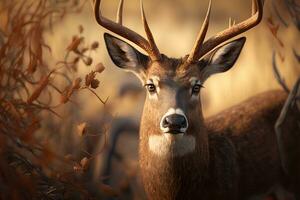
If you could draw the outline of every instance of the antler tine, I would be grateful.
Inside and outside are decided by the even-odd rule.
[[[209,2],[209,6],[207,11],[206,16],[199,33],[197,37],[196,43],[195,44],[187,60],[188,63],[190,63],[196,60],[198,60],[198,54],[203,43],[208,30],[210,17],[211,7],[212,1],[210,0]]]
[[[102,0],[95,0],[94,5],[94,12],[95,18],[98,24],[103,27],[124,38],[134,43],[146,51],[151,59],[152,60],[160,60],[161,56],[157,50],[153,50],[152,47],[148,41],[143,37],[137,33],[130,29],[124,26],[120,23],[121,20],[117,21],[119,22],[117,23],[109,19],[102,16],[100,7],[101,1]],[[120,11],[118,15],[118,16],[122,15],[122,4],[121,6]]]
[[[259,24],[262,19],[263,11],[263,4],[261,0],[255,0],[255,2],[253,1],[251,2],[256,4],[256,13],[246,20],[227,29],[221,32],[207,40],[203,45],[200,51],[199,56],[201,57],[219,45],[227,40],[236,36],[254,27]]]
[[[215,35],[210,38],[205,42],[204,42],[199,50],[195,55],[197,55],[193,57],[193,62],[197,61],[199,59],[213,49],[224,42],[244,32],[254,27],[259,24],[262,19],[263,11],[263,4],[262,0],[253,0],[252,3],[256,5],[251,6],[256,12],[249,18],[244,21],[229,28]],[[200,46],[198,45],[196,44],[196,46]]]
[[[142,17],[143,22],[145,31],[150,45],[152,50],[153,50],[156,55],[159,55],[158,61],[159,60],[161,59],[161,55],[156,45],[154,38],[150,29],[146,18],[143,4],[143,0],[140,0],[140,4]]]
[[[120,0],[119,3],[117,14],[116,22],[121,25],[123,24],[123,8],[124,0]]]

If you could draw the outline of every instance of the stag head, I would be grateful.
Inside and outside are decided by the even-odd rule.
[[[236,61],[241,51],[246,40],[244,37],[239,38],[225,44],[222,44],[228,40],[256,26],[261,21],[263,6],[261,0],[253,0],[252,12],[252,16],[246,20],[236,25],[230,24],[229,28],[219,33],[205,41],[205,37],[208,29],[211,6],[211,1],[203,24],[197,38],[195,45],[190,54],[178,59],[170,58],[165,55],[160,53],[156,45],[146,19],[142,1],[141,2],[141,9],[142,17],[147,39],[122,25],[122,20],[123,0],[120,1],[117,17],[117,23],[106,18],[101,15],[100,6],[101,0],[96,0],[94,6],[96,19],[99,25],[132,42],[144,50],[147,54],[145,55],[126,42],[107,33],[104,34],[106,45],[110,56],[115,65],[127,71],[134,73],[141,81],[147,90],[147,94],[142,121],[142,125],[152,131],[147,133],[145,137],[150,137],[147,134],[177,136],[198,134],[194,130],[202,124],[202,117],[201,102],[199,96],[200,91],[208,77],[214,74],[224,72],[230,69]]]

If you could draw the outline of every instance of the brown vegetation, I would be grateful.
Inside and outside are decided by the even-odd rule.
[[[96,41],[89,45],[84,42],[84,27],[79,25],[79,33],[74,36],[70,44],[66,47],[65,56],[62,61],[53,61],[51,55],[51,45],[46,42],[44,33],[53,31],[54,25],[58,23],[69,14],[79,13],[86,2],[77,0],[71,1],[37,0],[32,1],[2,0],[0,6],[0,150],[0,199],[98,199],[104,196],[114,196],[119,193],[108,186],[103,184],[101,180],[96,181],[91,178],[92,171],[91,162],[102,150],[97,152],[95,147],[89,148],[90,138],[100,140],[105,133],[106,127],[104,123],[98,125],[99,133],[91,133],[86,122],[76,123],[65,133],[61,132],[59,127],[69,115],[64,114],[65,109],[70,109],[70,105],[78,110],[80,106],[76,101],[76,95],[84,90],[90,91],[101,104],[105,104],[107,100],[102,100],[95,89],[99,87],[100,82],[97,77],[105,68],[101,63],[95,64],[90,56],[91,51],[96,51],[100,44]],[[77,137],[79,142],[70,141],[71,144],[63,149],[59,146],[60,133],[67,134],[73,134]],[[95,66],[85,77],[78,77],[76,72],[80,66]],[[77,125],[77,133],[73,131]]]

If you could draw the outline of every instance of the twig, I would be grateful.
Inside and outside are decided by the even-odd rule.
[[[272,63],[274,75],[279,84],[281,85],[285,92],[286,91],[288,93],[290,93],[290,91],[286,84],[284,79],[281,76],[276,63],[276,54],[274,50],[273,52],[272,59]]]
[[[300,62],[300,56],[293,47],[293,53],[298,62],[299,64]]]
[[[293,107],[294,104],[296,99],[300,84],[300,78],[299,78],[289,95],[285,103],[277,120],[275,125],[275,129],[278,145],[280,155],[281,159],[282,166],[285,173],[289,174],[288,171],[288,167],[287,165],[288,161],[285,155],[284,150],[284,144],[280,141],[282,141],[282,134],[283,134],[282,130],[282,126],[288,115],[288,114]]]
[[[102,100],[97,94],[97,93],[88,87],[86,87],[82,89],[86,89],[93,93],[99,100],[101,103],[105,105],[107,102],[109,98],[108,96],[105,101]]]

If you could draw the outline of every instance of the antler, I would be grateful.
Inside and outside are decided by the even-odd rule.
[[[161,55],[156,45],[152,34],[149,27],[146,19],[144,10],[142,0],[140,0],[141,7],[141,11],[144,27],[148,40],[132,30],[122,25],[123,2],[123,0],[120,0],[119,9],[118,8],[117,18],[117,22],[114,22],[111,20],[102,16],[100,8],[101,0],[95,0],[94,5],[94,12],[97,23],[107,29],[134,43],[146,51],[150,57],[152,61],[156,61],[161,60]]]
[[[246,20],[238,24],[231,26],[227,29],[213,36],[203,43],[204,40],[206,35],[209,24],[209,20],[211,7],[211,0],[210,0],[209,5],[209,7],[204,22],[200,31],[193,49],[192,50],[188,57],[186,62],[188,63],[192,63],[198,61],[201,57],[209,52],[219,45],[228,40],[254,27],[259,24],[262,18],[263,12],[263,4],[262,0],[252,0],[252,16]]]

